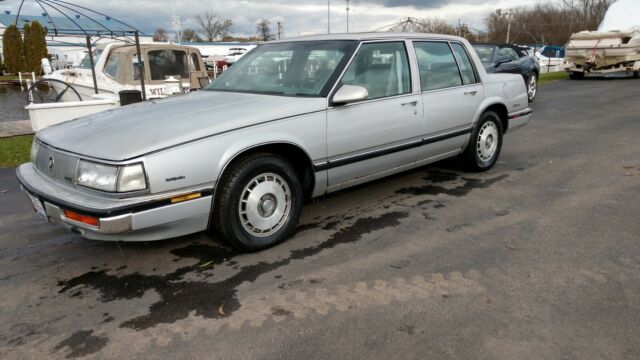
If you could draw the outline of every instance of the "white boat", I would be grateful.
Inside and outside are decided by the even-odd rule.
[[[611,5],[597,31],[583,31],[572,35],[566,49],[565,59],[568,64],[565,69],[575,79],[583,77],[585,73],[604,74],[618,72],[632,73],[634,77],[640,77],[640,20],[637,15],[640,14],[640,0],[619,0]]]
[[[115,42],[95,47],[93,56],[97,87],[97,93],[103,95],[110,95],[117,99],[121,90],[137,90],[142,91],[142,85],[140,79],[141,67],[144,66],[144,82],[147,99],[166,97],[165,88],[165,80],[171,77],[180,79],[184,93],[195,89],[199,89],[209,81],[200,52],[195,48],[186,46],[163,43],[150,43],[140,44],[142,64],[138,63],[136,45],[127,43]],[[95,91],[89,56],[87,56],[77,68],[58,70],[42,77],[43,80],[52,79],[51,85],[59,92],[64,91],[67,83],[78,93],[82,100],[94,100]],[[66,91],[61,100],[66,101],[79,101],[78,96],[72,91]]]

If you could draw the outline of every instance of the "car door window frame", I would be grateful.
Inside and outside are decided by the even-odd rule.
[[[414,64],[412,59],[415,59],[415,53],[410,52],[410,41],[406,39],[384,39],[380,40],[365,40],[360,42],[347,63],[341,72],[333,86],[327,98],[327,109],[356,106],[373,102],[410,96],[415,95],[416,93],[414,73]],[[332,101],[333,97],[342,85],[342,79],[360,52],[363,45],[372,44],[376,43],[403,43],[407,59],[409,77],[409,92],[402,94],[394,95],[361,101],[343,105],[336,106]]]
[[[475,86],[483,83],[477,70],[475,62],[469,53],[466,47],[462,42],[440,39],[412,39],[412,44],[418,43],[431,42],[446,43],[448,46],[453,56],[458,70],[458,74],[460,78],[461,85],[451,86],[437,89],[423,90],[422,89],[421,79],[419,73],[419,65],[417,57],[417,54],[415,54],[415,45],[413,45],[414,49],[414,57],[416,61],[416,66],[418,66],[418,74],[417,78],[419,91],[423,94],[432,92],[443,91],[465,87]],[[471,64],[476,80],[474,83],[464,84],[463,78],[460,66],[459,61],[451,45],[452,43],[456,43],[461,45],[467,56]]]
[[[463,43],[456,41],[449,41],[449,46],[451,49],[459,69],[460,75],[463,81],[463,85],[472,85],[479,84],[481,81],[473,60],[472,59],[466,47]],[[462,70],[460,65],[460,61],[453,48],[452,44],[456,44],[460,45],[462,49],[465,53],[467,58],[468,59],[476,81],[468,84],[464,84],[464,78],[462,74]]]

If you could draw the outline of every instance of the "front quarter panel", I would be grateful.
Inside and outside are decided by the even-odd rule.
[[[292,144],[301,148],[307,153],[311,160],[318,160],[326,157],[326,115],[325,110],[252,126],[205,138],[148,155],[144,159],[151,192],[158,193],[197,186],[212,187],[230,161],[243,152],[261,145],[277,143],[283,143]]]

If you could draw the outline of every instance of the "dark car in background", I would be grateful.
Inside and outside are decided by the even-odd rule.
[[[530,52],[528,47],[509,44],[490,44],[477,44],[473,46],[488,73],[508,73],[521,74],[526,84],[529,103],[533,102],[537,93],[538,79],[540,72],[539,65],[535,57]]]

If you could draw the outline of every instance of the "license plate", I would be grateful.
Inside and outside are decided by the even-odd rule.
[[[37,198],[28,193],[27,194],[36,213],[41,217],[46,220],[48,220],[48,217],[45,210],[42,202]]]

